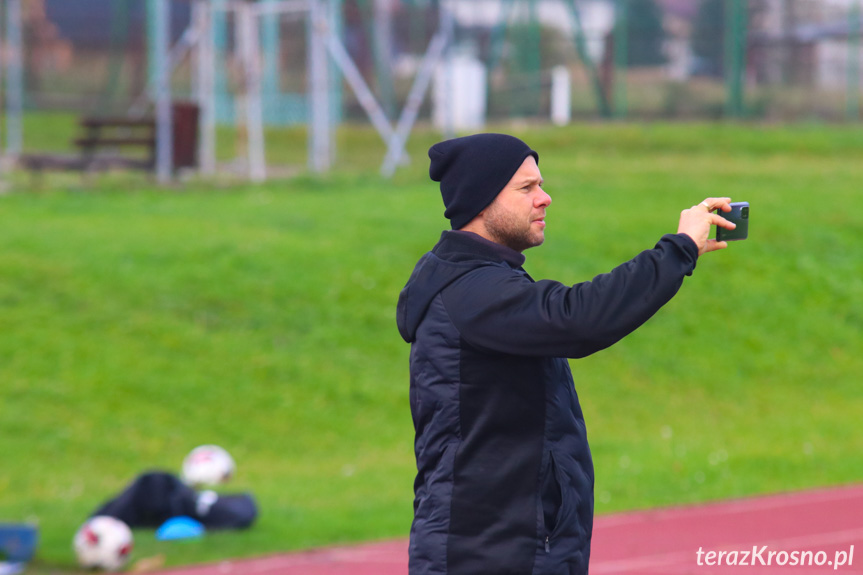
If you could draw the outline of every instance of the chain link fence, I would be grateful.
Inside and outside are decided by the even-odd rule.
[[[569,72],[569,111],[574,119],[606,118],[696,120],[735,118],[775,121],[858,121],[861,104],[861,0],[454,0],[443,5],[454,14],[455,28],[448,53],[477,64],[483,76],[478,95],[454,96],[480,98],[487,122],[512,118],[545,121],[550,117],[553,69]],[[24,108],[27,112],[62,110],[84,113],[129,114],[149,106],[148,82],[151,77],[148,36],[149,6],[148,0],[22,0]],[[440,4],[435,0],[330,0],[333,24],[360,72],[391,121],[397,120],[426,50],[439,25]],[[269,125],[301,124],[306,121],[308,24],[302,16],[274,16],[261,22],[264,116]],[[243,72],[235,55],[234,25],[228,14],[218,28],[219,121],[233,122]],[[193,54],[183,46],[195,39],[185,36],[192,16],[192,2],[176,0],[171,3],[172,38],[175,46],[174,94],[181,100],[194,94]],[[340,120],[367,121],[357,97],[344,83],[335,83]],[[427,97],[420,109],[419,121],[433,119],[434,97]]]

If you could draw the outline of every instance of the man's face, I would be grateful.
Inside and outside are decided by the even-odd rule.
[[[520,252],[543,243],[544,237],[546,209],[552,201],[550,196],[541,189],[543,181],[534,156],[528,156],[509,182],[495,199],[483,212],[483,218],[486,230],[492,240]]]

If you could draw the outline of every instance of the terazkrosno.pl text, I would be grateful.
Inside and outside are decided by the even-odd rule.
[[[802,551],[797,550],[791,551],[770,549],[768,545],[760,546],[754,545],[751,549],[735,550],[705,550],[700,546],[697,552],[697,566],[735,566],[739,567],[758,566],[828,566],[836,570],[842,567],[849,567],[853,565],[854,551],[854,545],[850,545],[849,550],[836,550],[831,557],[827,552],[810,550]]]

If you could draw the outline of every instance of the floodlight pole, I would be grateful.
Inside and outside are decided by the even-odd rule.
[[[154,70],[156,77],[155,95],[156,121],[156,168],[157,180],[161,183],[169,183],[173,170],[173,152],[172,131],[173,121],[171,105],[171,88],[170,84],[171,68],[170,62],[169,7],[169,0],[152,0],[155,24],[154,35]]]
[[[5,152],[7,157],[13,161],[17,159],[21,152],[22,146],[22,126],[21,119],[23,107],[23,79],[21,19],[21,0],[6,0],[6,35],[8,60],[5,68],[6,112],[6,143]]]

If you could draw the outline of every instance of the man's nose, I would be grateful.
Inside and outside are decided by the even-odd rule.
[[[550,195],[540,188],[540,192],[535,200],[535,206],[538,207],[547,206],[552,203],[552,199]]]

